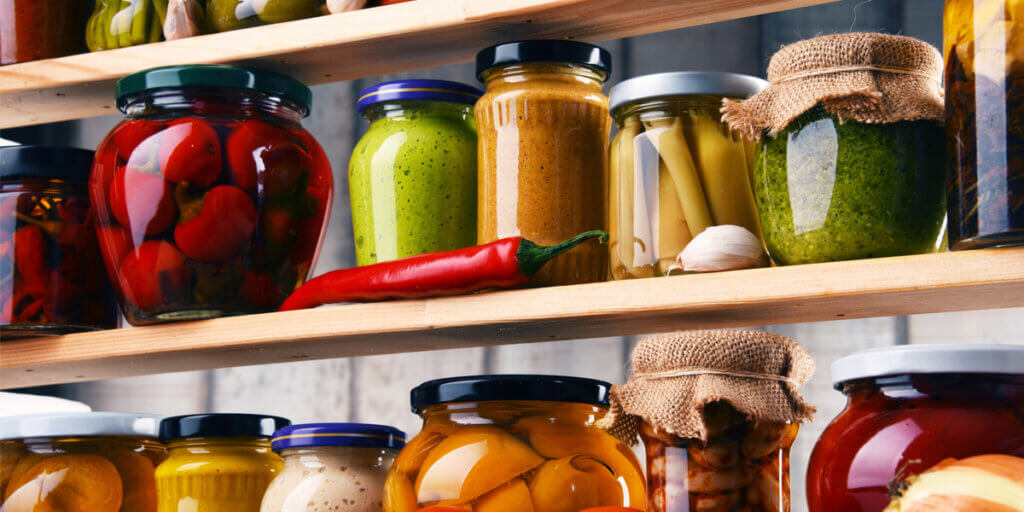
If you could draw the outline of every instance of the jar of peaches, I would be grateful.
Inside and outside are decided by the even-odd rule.
[[[527,512],[577,512],[596,507],[624,507],[646,511],[646,490],[642,470],[631,450],[594,424],[607,413],[610,384],[592,379],[531,375],[486,375],[429,381],[415,388],[411,393],[413,410],[424,418],[423,430],[398,454],[385,485],[384,512],[414,512],[434,506],[478,512],[514,511]]]
[[[156,438],[158,418],[150,415],[87,412],[83,413],[62,413],[16,416],[0,418],[0,511],[19,511],[157,512],[157,496],[154,467],[166,458],[166,452]]]

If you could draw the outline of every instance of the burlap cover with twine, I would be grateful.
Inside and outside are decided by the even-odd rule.
[[[872,33],[845,33],[814,38],[785,46],[771,58],[767,75],[770,86],[745,101],[723,100],[722,118],[732,130],[758,142],[766,130],[773,137],[801,115],[821,103],[826,111],[844,120],[850,119],[865,123],[891,123],[901,121],[926,120],[943,121],[942,57],[934,47],[922,41],[909,37]]]
[[[641,420],[663,432],[685,438],[708,440],[703,414],[705,404],[719,400],[726,401],[752,421],[797,422],[810,419],[815,411],[798,393],[797,388],[811,377],[815,367],[812,356],[792,339],[773,333],[749,330],[696,330],[650,337],[641,341],[632,352],[633,378],[623,386],[612,386],[610,412],[598,424],[623,441],[633,446]]]

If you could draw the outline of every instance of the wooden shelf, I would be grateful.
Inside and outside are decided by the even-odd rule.
[[[401,4],[198,37],[0,67],[0,129],[114,113],[114,81],[130,73],[157,66],[181,64],[239,64],[279,71],[312,85],[430,67],[469,60],[484,46],[509,40],[533,38],[571,38],[600,41],[824,3],[835,0],[419,0]]]
[[[732,327],[1024,306],[1024,247],[761,269],[491,293],[440,299],[332,306],[311,310],[257,315],[5,342],[0,343],[0,389],[168,372],[315,359],[670,331],[675,329]]]

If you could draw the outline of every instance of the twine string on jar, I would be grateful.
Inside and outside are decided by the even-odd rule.
[[[849,66],[842,66],[811,70],[805,72],[789,74],[776,79],[771,82],[774,85],[783,83],[817,76],[821,76],[846,72],[873,71],[897,74],[912,75],[930,79],[941,85],[941,78],[931,73],[919,70],[896,67],[876,65],[853,65]]]
[[[787,376],[757,372],[752,372],[740,370],[723,370],[708,368],[687,367],[655,372],[648,372],[636,373],[633,378],[640,380],[657,380],[678,377],[708,375],[715,375],[785,382],[798,386],[803,383]]]

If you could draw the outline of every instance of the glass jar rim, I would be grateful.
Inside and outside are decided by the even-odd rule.
[[[246,90],[287,98],[303,106],[308,114],[311,108],[312,94],[308,86],[290,77],[269,71],[224,65],[179,65],[154,68],[128,75],[117,82],[115,89],[118,108],[124,113],[131,99],[141,93],[146,93],[162,90],[189,89],[193,88],[208,89]]]
[[[1024,346],[1001,344],[955,345],[934,344],[930,345],[904,345],[869,349],[840,358],[832,364],[831,370],[834,388],[840,391],[845,384],[853,381],[890,376],[933,374],[987,374],[1024,375]]]
[[[754,76],[736,73],[695,71],[684,71],[644,75],[626,80],[612,87],[609,93],[609,108],[613,111],[630,104],[654,100],[663,100],[681,97],[704,95],[743,99],[755,94],[768,87],[769,83],[765,80]]]
[[[104,412],[83,412],[79,413],[50,413],[23,415],[0,418],[0,440],[75,437],[132,437],[156,440],[158,423],[160,419],[159,415]]]
[[[458,82],[442,80],[418,79],[390,81],[376,84],[361,91],[357,103],[357,111],[361,114],[367,109],[373,106],[386,103],[398,103],[406,101],[433,101],[473,105],[484,94],[480,89]]]
[[[428,381],[411,390],[411,404],[414,413],[420,414],[424,408],[436,405],[452,403],[523,401],[576,403],[608,407],[611,384],[601,380],[567,376],[510,374],[512,375],[484,375],[457,377]]]

